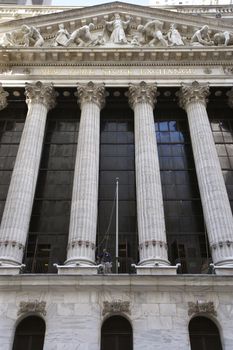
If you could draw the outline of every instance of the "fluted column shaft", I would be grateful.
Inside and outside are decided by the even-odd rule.
[[[72,265],[76,264],[85,265],[94,265],[95,261],[95,247],[97,227],[98,190],[99,166],[99,150],[100,128],[100,111],[104,104],[105,94],[105,90],[103,84],[97,85],[90,82],[86,85],[79,85],[77,94],[81,105],[81,117],[79,131],[74,177],[71,210],[70,224],[67,257],[66,265]]]
[[[160,170],[155,131],[153,111],[154,104],[156,101],[156,86],[142,82],[138,85],[130,85],[129,90],[129,102],[134,112],[135,144],[136,187],[137,199],[137,213],[138,227],[139,243],[140,261],[139,265],[148,265],[157,263],[160,265],[169,265],[167,253],[167,248],[165,226]]]
[[[197,82],[193,82],[190,86],[182,86],[180,93],[180,105],[186,109],[188,120],[197,176],[204,215],[213,260],[214,264],[219,266],[233,264],[233,219],[229,201],[223,176],[215,145],[207,113],[206,108],[206,98],[209,93],[209,89],[207,85],[201,85]]]
[[[46,120],[48,110],[54,106],[55,100],[55,96],[53,88],[51,84],[43,84],[39,82],[33,84],[26,84],[26,94],[28,106],[28,111],[13,171],[3,214],[0,231],[0,263],[10,265],[21,265],[25,246],[27,238],[36,185],[43,143]]]

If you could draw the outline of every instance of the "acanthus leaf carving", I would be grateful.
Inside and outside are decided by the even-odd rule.
[[[208,302],[202,301],[198,301],[197,299],[197,302],[188,302],[188,315],[190,316],[198,314],[209,314],[215,316],[217,316],[217,313],[215,309],[214,303],[210,301]]]
[[[19,309],[17,315],[19,316],[23,314],[30,313],[38,313],[44,316],[46,316],[46,303],[45,301],[41,301],[36,300],[32,301],[21,301],[19,307]]]
[[[131,314],[130,307],[130,303],[131,302],[127,301],[116,300],[111,302],[107,301],[104,301],[103,304],[103,309],[102,314],[103,316],[108,313],[124,313]]]

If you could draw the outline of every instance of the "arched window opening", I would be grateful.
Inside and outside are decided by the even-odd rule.
[[[191,342],[191,350],[222,350],[221,342],[218,328],[217,327],[214,322],[209,319],[205,317],[195,317],[190,321],[189,326],[190,344]]]
[[[112,316],[105,321],[102,326],[101,335],[101,350],[133,350],[133,343],[132,328],[128,320],[121,316]]]
[[[45,323],[43,319],[37,316],[29,316],[21,321],[18,325],[16,329],[13,347],[13,350],[43,350],[45,331]]]

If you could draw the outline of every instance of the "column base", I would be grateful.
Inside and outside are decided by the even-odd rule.
[[[83,265],[79,264],[75,265],[60,265],[54,264],[55,267],[57,267],[58,273],[60,275],[94,275],[98,274],[99,269],[101,265]]]
[[[211,264],[211,268],[212,267],[215,274],[218,275],[233,275],[233,264],[217,266],[218,265]]]
[[[172,266],[154,265],[143,265],[143,266],[132,264],[134,265],[130,265],[136,269],[136,274],[139,275],[175,275],[177,274],[177,270],[180,265],[180,264],[175,265],[177,266]]]
[[[24,264],[20,265],[14,265],[0,264],[0,275],[17,275],[21,273],[21,271],[25,266]]]

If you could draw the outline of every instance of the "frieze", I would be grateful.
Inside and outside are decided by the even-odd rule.
[[[38,313],[44,316],[46,316],[46,303],[45,301],[41,301],[36,300],[32,301],[21,301],[19,307],[19,309],[17,315],[19,316],[23,314],[30,313]]]
[[[124,313],[131,314],[130,307],[130,303],[129,301],[125,301],[117,300],[112,302],[104,301],[103,304],[103,309],[102,314],[103,316],[109,313]]]
[[[210,301],[209,302],[201,301],[197,301],[196,303],[194,302],[188,302],[188,315],[190,316],[202,313],[207,314],[214,315],[212,316],[217,316],[217,313],[215,309],[214,303]]]

